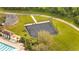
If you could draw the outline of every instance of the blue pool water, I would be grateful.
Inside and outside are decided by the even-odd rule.
[[[1,42],[0,43],[0,51],[12,51],[16,50],[14,47],[7,45]]]

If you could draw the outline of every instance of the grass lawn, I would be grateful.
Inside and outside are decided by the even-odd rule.
[[[41,16],[34,16],[35,18],[38,22],[43,21],[50,20],[50,18]]]
[[[58,34],[54,36],[55,42],[56,40],[57,44],[54,48],[56,49],[54,50],[62,50],[60,51],[69,50],[79,50],[79,32],[77,31],[73,28],[63,23],[56,20],[51,19],[54,21],[52,22],[53,24],[56,28],[58,32]],[[39,23],[39,21],[44,21],[48,20],[48,18],[40,16],[35,16],[35,17]]]
[[[29,16],[19,16],[19,21],[16,25],[7,27],[7,29],[13,32],[18,35],[22,36],[26,35],[26,31],[24,29],[24,25],[29,23],[33,23],[32,18]]]
[[[55,46],[56,50],[79,50],[79,32],[67,25],[63,23],[56,20],[53,20],[53,24],[54,24],[58,31],[58,34],[55,36],[54,37],[55,41],[56,39],[57,44],[56,48]]]
[[[79,50],[79,32],[74,29],[71,27],[63,23],[56,20],[52,20],[54,21],[52,22],[57,29],[58,30],[58,34],[56,35],[54,35],[54,39],[56,42],[57,43],[55,47],[54,46],[55,50],[60,50],[62,50],[60,51],[65,50]],[[32,18],[29,16],[19,16],[19,23],[16,24],[16,25],[8,27],[7,29],[12,31],[16,34],[20,35],[21,36],[25,36],[25,34],[28,36],[26,36],[28,39],[29,35],[25,30],[24,32],[24,25],[28,23],[33,23]],[[34,17],[38,20],[36,21],[42,21],[47,20],[49,19],[44,17],[38,16]]]

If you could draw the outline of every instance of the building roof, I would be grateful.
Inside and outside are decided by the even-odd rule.
[[[11,35],[11,33],[7,31],[2,31],[2,33],[7,35]]]

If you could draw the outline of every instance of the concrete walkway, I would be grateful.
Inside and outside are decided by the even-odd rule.
[[[33,21],[37,24],[37,22],[33,15],[31,15]]]
[[[52,18],[58,21],[62,22],[70,26],[78,31],[79,31],[79,28],[72,24],[61,19],[57,18]]]

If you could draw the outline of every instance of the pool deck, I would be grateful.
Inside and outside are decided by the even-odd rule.
[[[0,37],[0,42],[4,43],[13,47],[18,51],[23,51],[24,49],[24,47],[20,45],[22,44],[18,43],[14,43],[9,41],[2,37]]]

